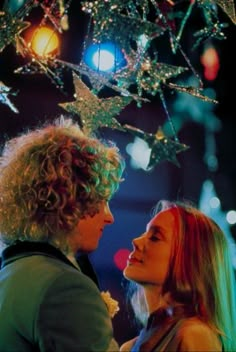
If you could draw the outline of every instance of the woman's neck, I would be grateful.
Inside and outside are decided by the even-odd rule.
[[[172,303],[170,298],[170,294],[168,293],[166,293],[163,295],[161,288],[154,286],[150,286],[150,285],[144,287],[145,297],[149,313],[150,314],[160,308],[168,307]]]

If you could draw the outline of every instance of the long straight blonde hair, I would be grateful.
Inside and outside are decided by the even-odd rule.
[[[161,201],[157,205],[154,211],[154,215],[163,210],[170,209],[175,218],[174,239],[169,272],[164,285],[164,292],[169,292],[175,302],[187,303],[194,307],[197,316],[210,326],[211,328],[219,334],[223,345],[224,352],[229,351],[229,352],[236,351],[236,299],[235,276],[233,268],[227,239],[222,231],[216,223],[203,213],[188,203],[177,202]],[[143,299],[143,286],[137,285],[137,289],[132,299],[132,305],[139,316],[147,316],[147,308]]]

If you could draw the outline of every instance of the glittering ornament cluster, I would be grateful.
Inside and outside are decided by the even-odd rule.
[[[76,74],[73,74],[76,97],[76,101],[58,104],[66,110],[71,113],[78,114],[81,118],[82,125],[85,132],[90,133],[94,131],[99,127],[108,127],[125,131],[121,125],[115,118],[123,108],[131,102],[132,98],[130,97],[125,97],[117,96],[110,98],[103,99],[92,93],[89,89]]]
[[[8,45],[17,41],[17,39],[22,31],[27,28],[30,24],[12,16],[11,14],[4,12],[0,12],[0,52]]]
[[[150,158],[149,162],[147,166],[147,170],[151,170],[155,165],[162,161],[166,160],[170,162],[179,167],[180,165],[176,157],[176,154],[184,151],[190,148],[189,147],[179,142],[177,136],[174,141],[173,139],[167,137],[160,126],[155,134],[145,133],[141,130],[128,125],[123,126],[131,133],[135,136],[143,139],[151,150]]]
[[[183,35],[188,23],[194,15],[194,10],[202,13],[201,27],[193,33],[193,44],[191,49],[194,50],[207,40],[219,40],[226,39],[224,32],[229,23],[221,23],[219,16],[220,11],[224,12],[230,23],[236,24],[236,20],[234,0],[191,0],[180,2],[169,0],[107,0],[81,1],[81,9],[87,16],[88,20],[87,33],[84,39],[81,61],[76,64],[64,61],[60,57],[60,49],[46,55],[37,55],[32,49],[32,43],[27,42],[24,33],[32,24],[29,19],[30,12],[38,8],[42,11],[42,17],[39,28],[49,23],[55,33],[60,34],[70,29],[68,13],[71,5],[71,0],[25,0],[20,2],[12,0],[6,1],[0,14],[0,53],[9,45],[14,45],[17,53],[23,57],[26,61],[24,65],[15,69],[15,74],[45,74],[57,88],[64,92],[65,88],[63,77],[63,72],[70,70],[73,81],[75,94],[72,101],[58,103],[60,107],[80,119],[81,126],[86,133],[91,133],[100,128],[110,128],[129,133],[144,140],[148,145],[151,151],[148,169],[151,169],[161,161],[169,161],[178,166],[177,154],[190,148],[179,141],[172,119],[169,113],[166,97],[166,92],[177,93],[185,93],[204,102],[216,104],[216,100],[206,95],[201,78],[197,72],[183,48]],[[128,125],[122,126],[118,119],[120,112],[134,100],[139,108],[148,103],[156,96],[160,99],[170,127],[170,136],[163,132],[163,128],[157,124],[156,133],[151,134]],[[91,43],[98,45],[111,41],[120,48],[124,57],[125,65],[108,72],[103,72],[98,69],[94,70],[87,65],[84,59],[84,52]],[[8,105],[11,110],[17,113],[18,111],[8,97],[10,90],[2,81],[0,87],[0,103]],[[194,76],[197,82],[195,86],[185,85],[187,74]],[[103,98],[103,88],[108,88],[112,93],[110,97]],[[166,45],[166,54],[162,55],[163,41]],[[181,56],[181,66],[179,60]]]

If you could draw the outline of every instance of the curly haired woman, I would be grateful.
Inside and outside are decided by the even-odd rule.
[[[0,161],[0,239],[4,246],[0,276],[0,351],[60,351],[64,352],[91,351],[115,351],[118,347],[113,337],[112,324],[105,304],[96,283],[96,277],[88,261],[81,261],[81,269],[76,259],[78,253],[86,254],[96,249],[105,226],[113,223],[114,219],[109,207],[109,201],[120,185],[124,162],[115,145],[84,134],[76,123],[69,119],[61,118],[47,126],[26,133],[7,142]]]

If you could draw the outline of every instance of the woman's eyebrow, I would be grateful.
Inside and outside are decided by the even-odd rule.
[[[152,235],[154,235],[158,233],[158,234],[162,234],[163,233],[163,229],[159,226],[156,225],[152,225],[148,230],[149,233],[150,231]]]

